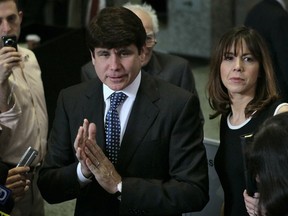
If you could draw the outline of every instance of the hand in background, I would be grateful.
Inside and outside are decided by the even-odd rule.
[[[8,80],[8,79],[12,72],[12,68],[16,66],[19,66],[21,60],[21,56],[20,53],[15,50],[15,48],[9,47],[4,47],[0,49],[0,84],[1,84]]]
[[[30,168],[26,166],[27,167],[16,167],[9,170],[8,175],[5,186],[11,190],[12,191],[12,195],[15,201],[17,201],[21,199],[25,194],[25,192],[29,190],[30,186],[30,182],[31,183],[29,179],[27,179],[27,172],[29,172]]]
[[[244,190],[243,195],[246,208],[247,211],[250,216],[257,216],[258,212],[258,205],[259,197],[259,193],[255,193],[253,197],[249,196],[246,190]]]

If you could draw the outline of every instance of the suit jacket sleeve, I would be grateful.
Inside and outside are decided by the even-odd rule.
[[[64,101],[62,91],[59,96],[55,116],[54,124],[48,140],[48,152],[46,156],[42,167],[39,172],[38,186],[44,199],[50,203],[57,203],[73,199],[76,197],[80,190],[80,185],[78,181],[76,169],[77,167],[78,161],[75,156],[73,145],[75,137],[75,132],[73,133],[69,130],[70,128],[67,111],[64,105]],[[77,124],[81,126],[81,123]]]

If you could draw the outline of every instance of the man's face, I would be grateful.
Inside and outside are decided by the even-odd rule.
[[[144,66],[150,61],[152,54],[153,49],[156,43],[155,34],[155,33],[153,30],[153,26],[151,17],[146,13],[142,11],[134,10],[136,11],[131,11],[133,12],[140,18],[145,29],[147,37],[146,42],[146,46],[145,44],[144,49],[145,57],[142,63],[142,66]]]
[[[18,12],[16,5],[14,1],[6,1],[0,3],[0,36],[12,35],[13,34],[17,36],[17,38],[19,38],[20,32],[20,27],[22,20],[22,12]],[[2,47],[2,45],[0,42],[0,47]]]
[[[139,73],[141,68],[141,64],[144,59],[144,53],[142,49],[140,55],[136,46],[135,45],[131,45],[126,47],[107,49],[108,48],[94,48],[94,57],[92,54],[92,62],[96,71],[97,75],[101,81],[105,84],[111,89],[115,91],[118,91],[123,89],[132,83],[135,79]]]

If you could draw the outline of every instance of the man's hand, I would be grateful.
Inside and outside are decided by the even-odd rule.
[[[20,65],[21,57],[20,53],[15,50],[15,48],[9,47],[4,47],[0,49],[0,85],[1,85],[7,81],[12,72],[12,68]]]
[[[87,139],[86,142],[85,148],[85,152],[87,156],[86,163],[88,167],[91,171],[100,185],[109,193],[113,194],[117,192],[117,186],[121,181],[121,177],[115,169],[115,167],[105,155],[101,149],[97,144],[95,140]],[[96,130],[96,126],[92,123],[93,127],[95,127],[95,131]]]
[[[25,194],[26,191],[28,191],[31,182],[30,181],[27,177],[27,173],[30,169],[30,168],[26,166],[27,167],[16,167],[9,170],[8,175],[5,186],[11,190],[12,191],[12,195],[15,201],[17,201],[21,199]]]
[[[86,119],[84,119],[83,126],[80,127],[78,131],[78,133],[74,142],[74,148],[76,152],[76,156],[79,161],[81,164],[81,171],[84,176],[88,178],[89,177],[93,174],[91,172],[89,169],[86,165],[85,161],[86,159],[86,155],[84,151],[85,143],[88,138],[93,139],[95,140],[96,132],[90,131],[92,128],[90,129],[89,125],[89,121]]]

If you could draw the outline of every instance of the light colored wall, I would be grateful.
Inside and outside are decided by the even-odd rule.
[[[157,49],[167,52],[197,57],[209,58],[213,48],[221,35],[231,27],[243,24],[248,11],[250,10],[252,6],[261,0],[168,0],[168,20],[167,25],[161,27],[158,36],[158,43],[156,49]]]

